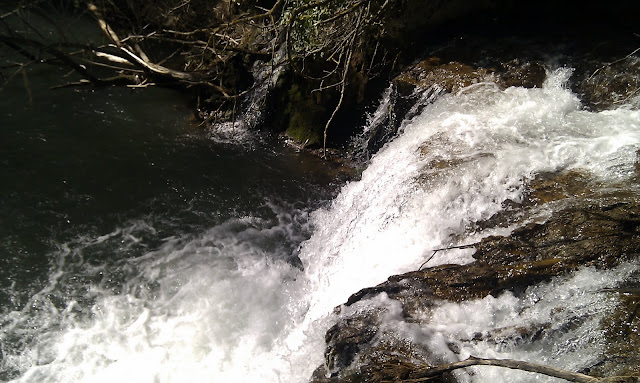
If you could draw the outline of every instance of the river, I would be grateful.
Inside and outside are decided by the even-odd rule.
[[[244,132],[210,133],[195,124],[185,96],[163,89],[90,88],[50,90],[62,73],[55,68],[38,67],[27,73],[30,89],[26,90],[23,81],[14,81],[4,91],[1,150],[0,314],[2,362],[0,380],[47,381],[92,380],[135,360],[131,352],[153,364],[138,370],[144,376],[181,376],[183,358],[203,362],[202,357],[220,352],[209,368],[219,369],[233,353],[249,356],[270,343],[268,327],[285,304],[285,296],[275,287],[299,273],[298,246],[311,235],[307,214],[327,202],[336,189],[329,167],[314,157],[297,153],[272,137]],[[139,333],[133,339],[124,334],[136,331],[131,326],[161,326],[147,334]],[[166,354],[153,356],[159,349],[151,345],[159,335],[171,344],[157,344]],[[263,338],[241,348],[242,339],[264,333]],[[173,359],[179,368],[173,372],[165,357]],[[202,317],[185,327],[191,315]]]
[[[337,319],[333,309],[358,290],[384,281],[389,275],[417,269],[434,249],[476,241],[491,234],[507,234],[509,227],[477,232],[472,227],[504,209],[506,201],[519,201],[527,181],[540,173],[579,170],[602,182],[626,182],[633,177],[637,151],[640,147],[640,119],[636,99],[606,111],[590,112],[566,85],[573,69],[550,64],[543,88],[500,88],[488,81],[439,98],[402,126],[402,133],[373,157],[359,180],[342,185],[323,162],[284,146],[276,137],[244,130],[206,131],[193,123],[186,99],[176,92],[161,89],[85,88],[48,89],[63,75],[57,69],[38,67],[3,90],[0,188],[2,196],[0,208],[0,380],[14,382],[303,382],[323,361],[324,333]],[[633,276],[639,264],[629,263],[607,273],[587,269],[530,290],[524,299],[507,294],[462,304],[439,302],[427,327],[416,328],[402,323],[390,302],[370,301],[369,306],[389,305],[388,323],[403,337],[428,346],[446,362],[473,355],[525,358],[575,369],[583,368],[602,349],[603,335],[597,325],[599,316],[614,304],[598,295],[576,294],[576,290],[596,290],[617,285]],[[524,345],[461,344],[457,355],[445,347],[454,340],[469,337],[479,329],[529,325],[543,314],[561,323],[573,320],[567,311],[594,317],[540,344]],[[473,262],[470,249],[439,253],[427,266]],[[496,381],[495,373],[477,373],[460,380]],[[434,162],[451,164],[442,171],[431,170]]]

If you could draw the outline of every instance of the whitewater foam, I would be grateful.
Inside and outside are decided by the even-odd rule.
[[[23,311],[9,313],[2,318],[3,368],[18,372],[14,382],[179,382],[224,381],[301,382],[323,361],[324,333],[335,319],[332,309],[360,289],[380,283],[390,275],[418,268],[434,249],[460,244],[492,234],[504,233],[505,228],[469,233],[474,224],[502,211],[505,200],[520,201],[525,184],[539,173],[575,169],[602,180],[623,180],[632,176],[636,150],[640,147],[640,112],[628,108],[595,113],[582,110],[578,98],[563,86],[572,71],[563,68],[552,72],[543,89],[510,88],[503,90],[485,82],[455,94],[441,96],[403,127],[403,133],[377,153],[359,181],[347,184],[329,208],[316,210],[307,221],[306,212],[279,214],[278,222],[270,223],[251,216],[233,218],[199,234],[163,239],[160,246],[108,264],[83,264],[88,242],[69,244],[57,257],[62,261],[52,268],[50,285],[37,294]],[[444,303],[435,311],[429,328],[420,330],[437,335],[429,340],[435,349],[441,339],[467,336],[471,328],[488,329],[494,319],[477,315],[481,312],[493,313],[504,327],[534,319],[538,308],[507,295],[459,305]],[[135,230],[120,229],[88,241],[92,246],[121,241],[137,247],[138,230],[153,236],[152,225],[141,225]],[[470,249],[438,253],[427,265],[473,262]],[[533,351],[519,351],[515,345],[508,352],[484,350],[486,355],[529,356]],[[528,296],[554,300],[551,288],[534,287]],[[566,357],[580,359],[592,349],[583,341]],[[475,322],[440,328],[449,318],[476,317]],[[478,345],[461,344],[461,355],[481,351]],[[614,272],[598,274],[602,287],[615,278]],[[597,339],[593,325],[587,326],[585,339]],[[597,273],[587,270],[573,277],[587,280]],[[311,224],[314,228],[311,238],[303,242]],[[600,299],[599,294],[584,295],[584,299]],[[113,245],[108,251],[123,251]],[[560,349],[551,343],[544,348]]]

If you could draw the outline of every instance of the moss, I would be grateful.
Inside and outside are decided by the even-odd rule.
[[[324,123],[326,112],[326,108],[321,105],[309,92],[304,92],[297,84],[293,84],[287,93],[288,101],[285,112],[289,116],[287,127],[285,134],[291,139],[305,147],[321,146],[323,142]]]

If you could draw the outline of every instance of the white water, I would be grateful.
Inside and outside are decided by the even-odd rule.
[[[640,147],[640,112],[626,108],[598,113],[583,111],[577,98],[563,86],[571,71],[563,69],[553,72],[543,89],[510,88],[501,92],[492,84],[478,84],[455,95],[442,96],[404,127],[404,133],[381,150],[358,181],[346,185],[329,209],[314,212],[309,220],[315,229],[311,238],[302,244],[299,255],[304,267],[303,272],[287,263],[287,248],[270,244],[283,236],[295,244],[306,221],[304,212],[279,213],[280,224],[263,226],[255,216],[229,220],[193,238],[168,238],[163,246],[140,257],[108,266],[127,276],[121,294],[92,283],[84,294],[95,303],[78,312],[78,296],[67,296],[68,308],[62,312],[44,303],[52,291],[63,290],[62,280],[78,270],[72,267],[86,250],[109,236],[79,242],[60,252],[58,269],[52,270],[50,285],[34,297],[29,307],[2,318],[3,328],[34,338],[22,355],[5,355],[5,362],[25,372],[16,382],[304,382],[322,361],[324,334],[334,319],[330,312],[357,290],[380,283],[393,274],[416,269],[435,248],[473,241],[496,232],[467,233],[472,224],[501,211],[504,200],[519,200],[525,182],[541,172],[578,168],[601,180],[624,180],[632,174],[636,152]],[[418,330],[436,335],[430,341],[437,350],[442,339],[531,321],[539,307],[507,296],[459,305],[443,304],[434,312],[432,326]],[[587,343],[577,344],[572,363],[579,368],[600,338],[597,329],[585,327]],[[440,252],[428,265],[472,262],[471,250]],[[557,300],[548,294],[551,288],[538,287],[528,293],[547,303],[542,309],[550,313]],[[536,352],[514,348],[494,351],[498,356],[526,358]],[[453,359],[491,348],[461,344],[462,355],[446,355]],[[619,273],[601,273],[599,287],[615,284]],[[135,233],[122,229],[113,237],[135,243]],[[566,280],[569,285],[594,272],[587,270]],[[473,379],[495,382],[493,376],[479,374]],[[445,162],[451,165],[439,170],[431,165]],[[599,296],[585,294],[582,298],[597,301]],[[449,318],[473,318],[466,322]],[[451,236],[462,236],[458,243]],[[450,321],[459,325],[443,326]]]
[[[359,302],[348,310],[351,312],[361,310],[367,305],[383,308],[385,312],[380,334],[375,341],[388,343],[390,339],[411,341],[415,352],[434,364],[450,363],[473,356],[486,358],[522,360],[556,367],[572,372],[596,364],[607,349],[601,319],[615,309],[618,301],[615,293],[604,290],[636,275],[640,265],[636,262],[623,264],[605,272],[589,268],[582,269],[568,276],[555,278],[550,282],[531,287],[518,299],[509,291],[496,298],[492,296],[462,303],[436,302],[433,308],[424,313],[422,320],[427,324],[406,323],[400,303],[391,299],[384,293],[367,301]],[[517,370],[483,366],[454,371],[456,378],[462,382],[559,382],[563,380]]]
[[[551,282],[529,288],[519,300],[510,293],[506,293],[497,298],[491,296],[475,301],[460,304],[442,303],[431,313],[430,322],[422,331],[437,333],[444,341],[456,344],[459,354],[458,358],[465,359],[470,355],[501,359],[506,358],[536,362],[575,372],[597,363],[607,348],[601,323],[604,316],[614,311],[618,301],[615,293],[602,291],[631,277],[640,265],[632,262],[604,272],[589,268],[583,269],[567,277],[556,278]],[[478,367],[473,369],[474,376],[459,372],[460,380],[491,381],[521,381],[527,379],[538,381],[558,381],[557,379],[539,376],[520,371]],[[480,332],[481,341],[472,341]],[[536,341],[529,342],[535,335]]]

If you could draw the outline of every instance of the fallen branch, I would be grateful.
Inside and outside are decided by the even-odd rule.
[[[93,3],[89,2],[87,5],[88,10],[92,13],[98,22],[99,26],[111,41],[118,46],[122,46],[122,42],[115,32],[109,25],[105,20],[98,8]]]
[[[195,72],[185,72],[171,69],[161,65],[151,62],[148,57],[138,44],[134,44],[133,48],[123,43],[126,40],[121,40],[105,20],[98,8],[92,3],[88,3],[87,7],[97,20],[102,30],[112,41],[115,45],[114,48],[117,49],[126,56],[128,61],[133,64],[156,76],[167,77],[173,80],[190,84],[197,84],[209,86],[219,92],[226,98],[234,98],[239,95],[233,95],[221,86],[212,83],[210,76],[205,75]],[[152,83],[144,84],[136,84],[136,86],[147,86]]]
[[[38,62],[43,61],[41,57],[28,51],[24,46],[28,44],[34,47],[40,51],[48,53],[64,64],[72,69],[88,80],[97,85],[102,83],[100,79],[94,76],[83,66],[79,64],[69,57],[69,55],[61,51],[50,45],[47,45],[36,40],[0,35],[0,42],[27,58],[33,62]]]
[[[428,367],[414,371],[410,374],[411,378],[402,382],[422,382],[443,374],[457,369],[480,365],[500,367],[519,370],[541,374],[578,383],[627,383],[640,382],[640,376],[617,376],[601,378],[592,377],[584,374],[564,370],[540,364],[508,359],[492,359],[478,358],[472,356],[465,360],[448,364],[432,367]]]

